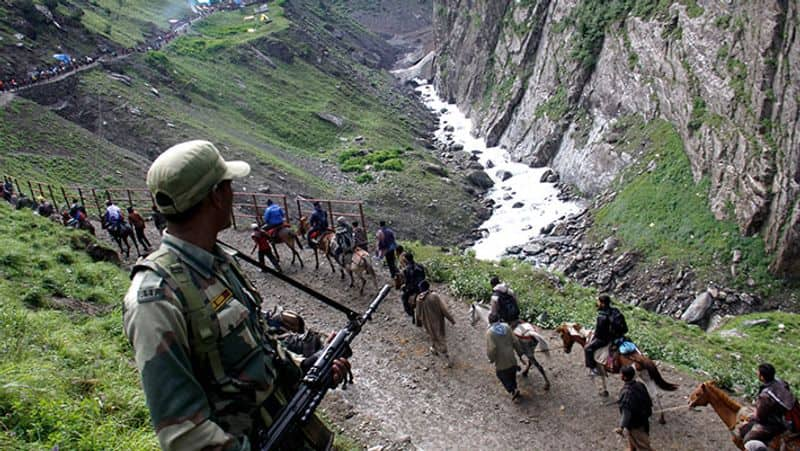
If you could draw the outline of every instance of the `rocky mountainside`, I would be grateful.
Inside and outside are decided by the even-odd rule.
[[[589,196],[603,191],[637,156],[614,145],[621,138],[615,124],[634,115],[644,121],[666,119],[681,136],[695,181],[709,180],[708,203],[717,219],[735,220],[742,235],[761,235],[772,258],[770,268],[777,276],[800,276],[800,151],[800,66],[797,2],[762,0],[747,2],[685,0],[672,2],[616,0],[610,1],[580,0],[438,0],[434,2],[434,25],[438,50],[436,84],[441,94],[466,110],[490,143],[505,146],[515,158],[533,165],[551,165],[564,180]]]

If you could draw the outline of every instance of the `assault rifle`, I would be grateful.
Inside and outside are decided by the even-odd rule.
[[[359,314],[322,294],[285,275],[263,265],[229,245],[218,240],[219,244],[229,249],[232,255],[263,270],[309,294],[326,304],[346,314],[348,318],[348,324],[340,330],[321,352],[315,363],[306,373],[297,391],[291,400],[280,412],[269,429],[260,438],[260,447],[262,451],[267,451],[275,448],[284,436],[298,424],[304,424],[309,420],[329,389],[332,380],[334,361],[347,355],[349,346],[390,291],[390,285],[384,285],[363,314]]]

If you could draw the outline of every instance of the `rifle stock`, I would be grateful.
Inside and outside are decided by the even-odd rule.
[[[274,449],[278,445],[285,434],[298,424],[304,424],[309,420],[329,389],[329,385],[332,378],[333,364],[335,360],[342,357],[350,344],[361,331],[363,326],[371,317],[390,290],[389,284],[384,286],[373,300],[364,314],[355,318],[351,318],[346,326],[339,331],[334,338],[325,348],[317,360],[304,377],[299,388],[289,403],[284,407],[267,432],[262,434],[260,448],[263,451]]]

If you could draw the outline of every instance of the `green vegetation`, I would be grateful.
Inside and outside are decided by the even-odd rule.
[[[128,284],[127,274],[119,268],[107,263],[93,263],[82,250],[91,238],[83,232],[72,231],[25,211],[13,212],[6,203],[0,205],[0,300],[0,449],[49,449],[57,445],[63,449],[89,450],[104,449],[158,449],[129,347],[122,330],[120,301]]]
[[[373,152],[368,152],[361,150],[349,150],[344,152],[339,155],[338,159],[342,172],[356,172],[360,173],[365,171],[368,165],[377,171],[384,170],[399,172],[404,169],[404,164],[402,159],[403,151],[396,149],[391,150],[384,150]]]
[[[537,106],[535,112],[535,116],[537,119],[545,116],[552,121],[558,121],[569,111],[569,105],[566,88],[562,86],[559,86],[554,94],[543,103]]]
[[[753,371],[764,359],[772,362],[784,378],[795,386],[800,382],[800,369],[797,365],[796,357],[800,343],[800,315],[777,312],[751,314],[732,319],[717,332],[707,334],[697,327],[629,305],[617,303],[626,315],[633,339],[650,357],[671,363],[693,374],[700,379],[714,379],[727,388],[736,388],[753,395],[758,383]],[[424,264],[432,281],[448,283],[454,295],[467,302],[489,299],[491,289],[488,282],[489,275],[497,274],[513,288],[518,296],[523,317],[536,322],[541,326],[551,328],[565,321],[575,321],[593,328],[595,316],[594,301],[598,293],[592,289],[584,288],[561,277],[532,268],[529,264],[506,260],[498,264],[477,260],[471,255],[453,255],[436,248],[415,243],[409,246],[418,260]],[[767,325],[747,327],[743,322],[754,319],[769,319]],[[743,334],[739,336],[720,333],[735,328]],[[783,331],[778,327],[784,325]]]
[[[619,178],[616,188],[618,193],[614,200],[596,212],[593,235],[599,239],[609,236],[614,228],[625,249],[634,249],[642,253],[650,263],[662,259],[683,267],[693,267],[701,280],[717,280],[744,288],[748,277],[752,277],[767,294],[775,281],[767,272],[768,261],[762,241],[758,236],[742,238],[734,222],[716,220],[710,211],[707,200],[709,183],[706,178],[695,184],[689,162],[685,154],[681,138],[670,123],[660,120],[644,125],[633,119],[625,137],[627,147],[632,150],[648,146],[648,153]],[[732,249],[741,249],[743,256],[735,278],[718,268],[726,268],[730,261]],[[651,164],[656,167],[651,171],[646,169]]]
[[[693,103],[690,120],[688,124],[689,131],[696,131],[703,125],[703,120],[707,113],[706,104],[702,97],[698,96],[694,96]]]
[[[92,0],[90,1],[75,1],[75,7],[82,12],[80,19],[83,25],[90,31],[101,35],[123,46],[132,47],[145,41],[150,32],[156,27],[169,29],[169,19],[180,19],[190,16],[191,12],[188,2],[178,2],[166,0]]]

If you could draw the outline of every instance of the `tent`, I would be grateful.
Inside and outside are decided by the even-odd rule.
[[[65,64],[70,64],[72,59],[69,55],[65,54],[54,54],[53,57],[54,58],[61,62]]]

